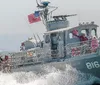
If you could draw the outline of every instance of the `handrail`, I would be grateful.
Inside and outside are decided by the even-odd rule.
[[[76,56],[80,56],[93,53],[97,52],[97,50],[99,47],[98,45],[98,47],[93,49],[91,46],[91,44],[92,40],[88,40],[86,41],[80,42],[67,44],[65,47],[66,49],[67,55]],[[99,41],[98,44],[99,46]]]
[[[10,72],[12,68],[19,68],[20,66],[31,65],[32,65],[45,62],[45,60],[48,61],[45,59],[51,60],[49,59],[61,57],[63,55],[59,56],[59,52],[60,53],[58,49],[56,50],[52,50],[49,48],[50,49],[46,48],[44,50],[42,49],[33,50],[24,52],[25,53],[21,52],[23,53],[20,52],[20,54],[12,53],[8,60],[7,61],[7,62],[0,63],[0,68],[2,67],[5,72],[5,68],[8,68]],[[74,43],[67,44],[64,48],[63,54],[65,51],[66,55],[67,56],[68,56],[72,57],[85,55],[93,53],[96,53],[99,48],[100,50],[100,47],[96,48],[97,49],[92,49],[91,44],[92,41],[90,40],[87,41]],[[36,54],[37,55],[32,56],[34,55],[30,56],[26,53],[28,52],[32,52]]]

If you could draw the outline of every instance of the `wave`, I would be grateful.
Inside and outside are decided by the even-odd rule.
[[[80,72],[68,65],[66,65],[66,69],[62,71],[62,70],[57,69],[52,66],[53,67],[49,66],[42,66],[44,70],[44,72],[37,73],[33,72],[29,71],[31,72],[22,72],[8,73],[4,73],[0,72],[0,85],[91,85],[96,81],[100,82],[100,80],[97,78],[88,74],[85,74]]]

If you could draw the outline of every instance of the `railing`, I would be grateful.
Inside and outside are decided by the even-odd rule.
[[[30,57],[23,57],[25,56],[21,57],[15,58],[14,57],[7,59],[9,60],[3,61],[0,63],[0,71],[4,72],[8,73],[6,72],[11,72],[13,68],[14,69],[15,69],[25,66],[34,65],[35,64],[42,63],[44,61],[39,59],[40,58]]]
[[[71,56],[80,56],[89,54],[97,52],[98,47],[99,49],[99,43],[98,46],[94,48],[91,46],[91,42],[93,41],[89,40],[87,41],[81,42],[68,44],[65,46],[66,51],[66,55]]]
[[[59,52],[60,54],[59,50],[51,50],[47,48],[43,49],[41,48],[39,49],[33,50],[24,52],[16,53],[12,53],[9,59],[5,62],[0,63],[0,70],[3,70],[5,72],[12,72],[10,71],[14,68],[18,68],[22,66],[31,65],[37,64],[40,63],[44,63],[46,60],[46,62],[53,58],[58,58],[59,56]],[[83,42],[80,42],[67,44],[64,49],[63,53],[66,53],[66,57],[71,56],[69,57],[81,56],[93,53],[96,53],[99,47],[99,45],[97,48],[93,49],[91,46],[91,41],[87,41]]]

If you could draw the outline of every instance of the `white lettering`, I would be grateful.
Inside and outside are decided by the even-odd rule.
[[[92,67],[91,63],[87,62],[89,63],[86,63],[86,65],[88,69],[92,69]]]
[[[96,68],[99,68],[100,66],[100,64],[96,61],[95,60],[94,64]]]
[[[99,68],[100,66],[100,65],[98,61],[93,61],[95,62],[88,62],[87,61],[86,66],[88,69]]]

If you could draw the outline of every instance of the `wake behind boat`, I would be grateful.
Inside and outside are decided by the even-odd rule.
[[[0,67],[3,72],[7,72],[34,71],[42,71],[38,69],[40,69],[42,65],[49,65],[61,70],[65,69],[66,68],[66,64],[68,64],[70,65],[79,71],[83,72],[84,73],[92,75],[97,77],[100,78],[100,41],[98,38],[97,32],[98,26],[94,22],[88,23],[80,23],[79,26],[71,27],[69,27],[69,22],[67,19],[67,17],[76,16],[76,14],[70,15],[64,15],[52,16],[52,12],[57,9],[57,7],[55,7],[49,6],[49,3],[51,2],[45,1],[40,4],[37,2],[38,11],[35,11],[35,13],[28,16],[28,17],[30,24],[36,22],[41,21],[41,18],[47,30],[48,31],[44,33],[44,39],[43,41],[31,38],[21,44],[21,50],[20,52],[16,52],[10,53],[3,58],[1,58],[1,60]],[[51,11],[48,10],[51,8],[53,8],[53,10]]]

